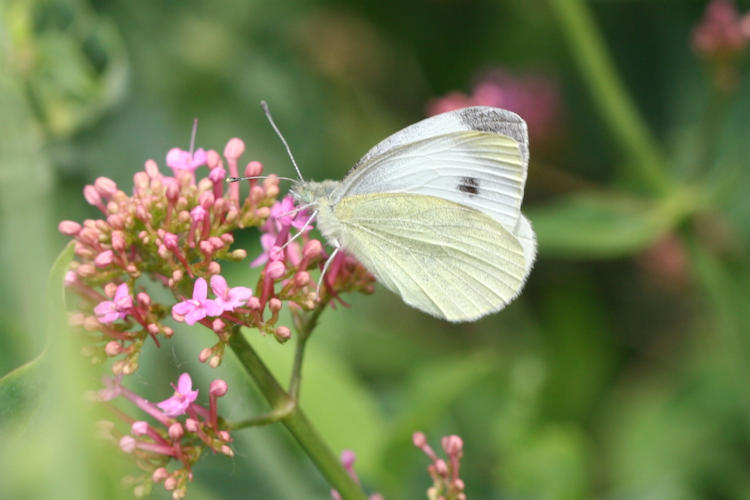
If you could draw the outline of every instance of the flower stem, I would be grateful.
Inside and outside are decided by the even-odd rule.
[[[339,462],[337,457],[330,449],[293,399],[284,390],[239,330],[236,326],[229,341],[229,345],[247,372],[252,376],[261,392],[269,403],[275,409],[288,408],[291,403],[295,408],[280,420],[295,438],[328,481],[330,485],[338,491],[343,499],[350,500],[366,500],[364,493]]]
[[[236,422],[230,423],[227,425],[232,429],[240,429],[249,427],[266,425],[277,422],[290,415],[297,405],[294,401],[290,400],[288,404],[285,407],[277,408],[262,415]]]
[[[651,134],[627,92],[605,48],[601,35],[598,31],[588,9],[582,0],[550,0],[550,4],[557,15],[563,33],[571,47],[573,55],[577,60],[584,78],[599,106],[601,112],[622,148],[630,157],[635,172],[643,183],[655,192],[663,192],[670,186],[665,171],[665,161]]]
[[[299,401],[299,396],[301,384],[301,371],[305,348],[307,341],[316,325],[319,317],[326,305],[320,304],[313,312],[306,316],[299,315],[295,315],[295,323],[298,336],[295,351],[295,355],[289,389],[289,393],[295,401]]]

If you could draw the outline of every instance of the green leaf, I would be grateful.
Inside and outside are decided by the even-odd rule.
[[[513,498],[556,499],[575,499],[587,497],[590,478],[588,477],[589,461],[587,441],[580,429],[572,425],[548,424],[531,430],[516,441],[510,449],[502,450],[499,472],[504,490],[509,490]]]
[[[0,378],[0,421],[5,421],[14,417],[25,414],[31,409],[37,406],[47,384],[48,367],[44,364],[46,348],[41,354],[32,360],[22,365]],[[72,260],[74,252],[74,245],[71,241],[60,254],[53,265],[49,275],[47,293],[50,317],[60,317],[64,300],[62,284],[64,276]]]
[[[657,202],[619,195],[604,195],[588,193],[570,196],[544,206],[532,209],[527,212],[539,239],[539,254],[546,256],[589,258],[606,258],[623,256],[635,253],[650,245],[676,225],[685,214],[684,196],[673,196]]]

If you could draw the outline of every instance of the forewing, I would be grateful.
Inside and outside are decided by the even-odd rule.
[[[528,160],[528,136],[526,122],[515,113],[499,108],[483,106],[475,106],[452,111],[433,116],[411,125],[391,135],[376,145],[367,152],[354,167],[353,172],[360,167],[398,147],[418,141],[451,133],[473,131],[499,134],[513,139],[517,144],[525,170]]]
[[[392,193],[348,196],[335,206],[335,217],[341,225],[341,244],[350,253],[360,260],[381,283],[401,296],[406,303],[432,315],[452,321],[470,321],[503,308],[520,292],[528,271],[522,246],[514,235],[501,224],[482,212],[433,196]]]
[[[469,130],[448,133],[421,139],[389,149],[374,156],[351,172],[333,195],[335,201],[354,195],[388,192],[435,196],[482,211],[503,224],[508,230],[513,231],[520,215],[520,209],[526,177],[526,166],[517,142],[512,138],[495,133]]]

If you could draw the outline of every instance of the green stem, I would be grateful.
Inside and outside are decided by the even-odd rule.
[[[361,489],[340,464],[337,457],[330,449],[293,399],[284,390],[236,326],[229,341],[229,345],[246,371],[252,376],[261,392],[272,407],[276,410],[288,408],[290,404],[294,407],[289,413],[280,420],[299,443],[332,487],[338,490],[343,499],[352,500],[367,500]]]
[[[290,400],[286,406],[272,410],[262,415],[246,419],[241,421],[228,423],[228,428],[235,430],[249,427],[262,426],[275,423],[290,415],[297,405],[294,401]]]
[[[612,132],[632,162],[635,170],[641,181],[654,191],[663,192],[670,186],[665,171],[665,161],[650,132],[637,111],[620,78],[605,48],[603,40],[595,25],[590,13],[583,0],[550,0],[550,4],[557,15],[562,30],[580,67],[584,78]]]
[[[290,382],[289,392],[291,396],[295,401],[299,401],[299,396],[301,384],[301,372],[304,355],[305,346],[325,306],[321,305],[307,316],[299,316],[295,315],[295,322],[298,335],[295,351],[295,355]]]

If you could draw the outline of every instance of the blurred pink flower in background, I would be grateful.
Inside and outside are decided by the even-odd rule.
[[[457,90],[428,102],[427,111],[430,116],[469,106],[491,106],[506,109],[517,113],[527,122],[532,140],[543,140],[553,136],[561,113],[561,103],[558,86],[554,79],[540,75],[526,74],[515,76],[502,69],[493,69],[483,74],[474,87],[470,96]]]
[[[707,6],[702,19],[693,31],[692,41],[694,50],[700,55],[711,58],[718,57],[731,57],[738,54],[747,46],[750,39],[750,14],[740,16],[733,2],[729,0],[713,0]]]

